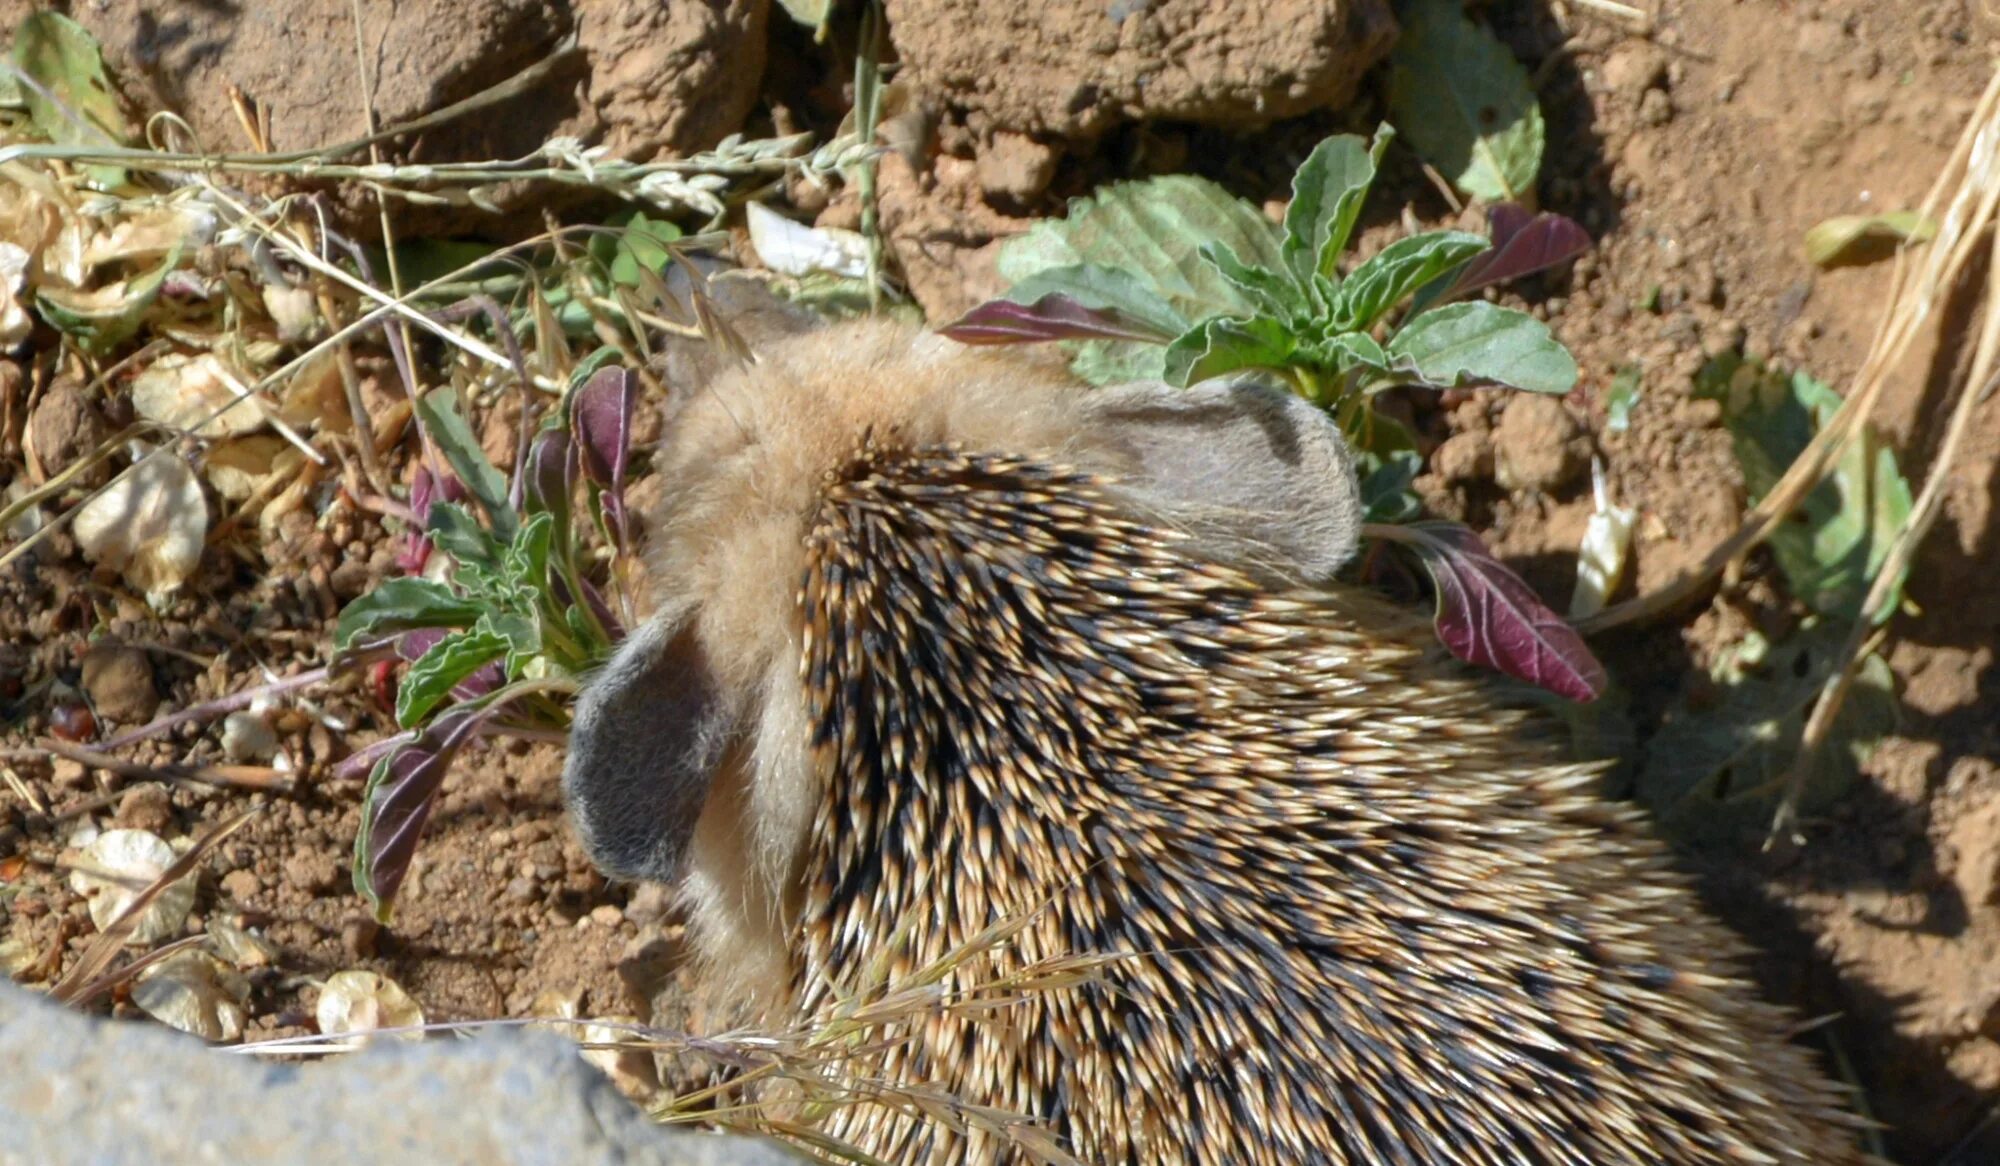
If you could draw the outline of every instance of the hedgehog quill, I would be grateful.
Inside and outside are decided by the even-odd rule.
[[[1860,1164],[1841,1093],[1785,1035],[1793,1020],[1737,978],[1738,943],[1703,913],[1635,812],[1599,797],[1594,768],[1563,763],[1547,719],[1440,652],[1423,618],[1332,579],[1355,547],[1361,507],[1349,455],[1333,422],[1301,400],[1251,381],[1081,390],[1056,368],[870,322],[780,339],[687,398],[656,457],[668,493],[648,526],[657,610],[584,690],[564,780],[573,820],[607,873],[679,885],[711,980],[774,1016],[831,1011],[862,968],[886,962],[892,982],[1010,918],[1028,921],[966,978],[1068,956],[1109,956],[1094,978],[1020,999],[1000,1014],[939,1014],[870,1071],[1039,1118],[1084,1163]],[[1010,1147],[885,1107],[840,1107],[826,1132],[893,1162],[1012,1162]]]

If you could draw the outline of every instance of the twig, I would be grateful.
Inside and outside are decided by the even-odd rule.
[[[331,670],[322,666],[193,706],[129,730],[100,744],[101,749],[107,751],[115,750],[164,733],[184,723],[208,720],[249,706],[259,698],[280,695],[327,681]]]
[[[154,766],[123,760],[98,751],[52,738],[38,740],[36,750],[11,750],[10,755],[31,756],[37,752],[54,754],[125,778],[142,780],[157,779],[245,789],[263,792],[290,793],[294,786],[293,775],[270,767],[237,765],[205,766],[172,765]]]

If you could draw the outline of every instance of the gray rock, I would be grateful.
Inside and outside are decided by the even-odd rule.
[[[228,1166],[353,1166],[357,1163],[502,1166],[795,1166],[804,1159],[768,1141],[665,1129],[652,1124],[564,1041],[549,1033],[502,1030],[470,1040],[382,1046],[317,1064],[281,1064],[220,1052],[154,1025],[91,1019],[56,1007],[8,984],[0,985],[0,1166],[178,1166],[182,1163],[216,1163]]]

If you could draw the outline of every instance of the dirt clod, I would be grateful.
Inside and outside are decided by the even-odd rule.
[[[27,443],[46,478],[54,476],[96,448],[111,436],[111,430],[97,409],[76,382],[60,378],[42,394],[29,417],[27,428]],[[100,485],[108,478],[108,467],[101,463],[83,472],[76,481],[85,488]]]
[[[1510,398],[1493,433],[1492,443],[1495,479],[1505,490],[1551,492],[1571,482],[1587,464],[1588,444],[1575,417],[1556,398],[1523,392]]]
[[[98,645],[86,652],[81,665],[82,685],[99,720],[129,726],[143,724],[154,716],[160,702],[152,666],[145,650],[127,646]]]
[[[174,822],[170,792],[165,787],[151,783],[136,786],[126,792],[117,805],[112,821],[114,827],[141,830],[166,836]]]

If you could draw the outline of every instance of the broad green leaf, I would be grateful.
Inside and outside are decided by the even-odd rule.
[[[1410,236],[1392,243],[1354,270],[1339,287],[1333,315],[1336,326],[1343,330],[1368,330],[1388,311],[1412,293],[1487,249],[1489,241],[1478,235],[1454,231],[1438,231]]]
[[[1701,692],[1684,695],[1668,712],[1662,726],[1645,747],[1635,790],[1668,830],[1688,836],[1722,832],[1724,837],[1769,823],[1795,759],[1806,718],[1832,668],[1837,666],[1850,624],[1811,617],[1785,640],[1772,645],[1755,631],[1720,656]],[[1822,811],[1848,791],[1875,744],[1897,725],[1893,674],[1879,654],[1864,656],[1826,745],[1807,774],[1800,811]]]
[[[1115,310],[1167,335],[1179,334],[1190,326],[1190,320],[1139,279],[1126,271],[1092,263],[1085,263],[1043,270],[1013,285],[1004,298],[1016,304],[1031,304],[1050,294],[1064,295],[1086,308]]]
[[[404,577],[389,579],[350,602],[341,612],[336,622],[335,643],[336,649],[345,650],[362,636],[427,627],[465,627],[476,621],[483,612],[482,605],[457,594],[445,584],[425,579]]]
[[[1913,497],[1894,455],[1871,427],[1847,447],[1824,481],[1808,494],[1799,512],[1803,520],[1781,524],[1771,535],[1770,547],[1795,596],[1823,614],[1854,619],[1896,535],[1909,520]],[[1803,372],[1787,376],[1732,353],[1712,359],[1695,378],[1694,395],[1720,400],[1751,501],[1761,500],[1842,404],[1839,394]]]
[[[503,566],[510,578],[532,589],[539,590],[547,585],[549,560],[552,546],[553,520],[548,513],[540,513],[529,518],[517,532],[506,551]]]
[[[1808,259],[1817,266],[1826,267],[1872,262],[1892,255],[1897,246],[1905,242],[1926,242],[1935,236],[1937,224],[1913,209],[1874,215],[1855,215],[1837,216],[1820,222],[1806,232],[1804,244]]]
[[[440,703],[449,697],[453,688],[483,666],[497,658],[507,649],[507,641],[486,627],[483,619],[473,628],[446,636],[409,667],[398,689],[396,715],[398,726],[413,729]]]
[[[1418,316],[1406,323],[1386,346],[1386,352],[1401,370],[1415,373],[1425,384],[1441,388],[1472,382],[1489,382],[1532,391],[1561,394],[1572,390],[1579,374],[1574,360],[1543,323],[1526,314],[1480,301],[1448,305]]]
[[[1379,129],[1371,147],[1356,135],[1337,135],[1320,142],[1295,174],[1292,185],[1293,196],[1286,211],[1282,249],[1285,267],[1304,288],[1315,274],[1334,277],[1339,257],[1349,239],[1382,156],[1396,132],[1386,124]]]
[[[416,410],[431,440],[436,443],[457,475],[486,513],[495,535],[503,542],[511,541],[518,526],[518,520],[509,503],[505,479],[488,460],[465,420],[458,411],[456,393],[448,389],[439,389],[422,396],[416,403]]]
[[[1343,374],[1358,368],[1386,372],[1391,368],[1390,359],[1382,347],[1367,332],[1350,332],[1337,335],[1314,346],[1312,351],[1317,362],[1328,366]]]
[[[1210,242],[1226,245],[1246,263],[1276,270],[1280,262],[1277,230],[1255,207],[1207,180],[1186,174],[1110,185],[1089,196],[1072,201],[1063,220],[1046,220],[1002,246],[997,261],[998,273],[1014,285],[1044,271],[1088,263],[1129,273],[1189,322],[1220,314],[1249,314],[1255,307],[1198,251]]]
[[[610,263],[610,275],[615,283],[628,287],[639,287],[642,282],[640,268],[659,274],[672,262],[672,256],[665,246],[682,238],[682,230],[672,222],[651,219],[641,212],[632,217],[617,240],[616,252]]]
[[[1236,318],[1212,318],[1181,336],[1166,348],[1165,380],[1180,387],[1241,369],[1284,367],[1296,348],[1296,341],[1280,322],[1263,317]]]
[[[1142,344],[1122,342],[1086,341],[1075,344],[1070,370],[1088,384],[1101,386],[1143,380],[1159,380],[1165,378],[1167,346],[1157,344]]]
[[[1542,162],[1544,122],[1526,70],[1491,33],[1465,16],[1459,0],[1414,0],[1403,10],[1404,28],[1391,54],[1390,112],[1408,135],[1415,149],[1461,191],[1489,201],[1518,200],[1533,189]]]
[[[1302,314],[1308,309],[1306,298],[1295,285],[1282,274],[1244,263],[1226,244],[1208,243],[1199,248],[1201,256],[1211,264],[1262,314],[1283,320]]]
[[[51,326],[76,340],[84,349],[95,354],[105,353],[132,336],[138,329],[147,310],[152,306],[167,275],[177,266],[181,251],[177,245],[160,264],[137,276],[88,291],[39,286],[34,294],[37,311]]]
[[[40,11],[27,16],[15,30],[12,59],[28,83],[19,85],[34,125],[55,144],[88,146],[115,145],[124,143],[128,128],[104,68],[99,48],[91,34],[70,18],[54,12]],[[93,182],[108,187],[120,185],[127,179],[123,169],[109,166],[93,166],[86,168]]]

